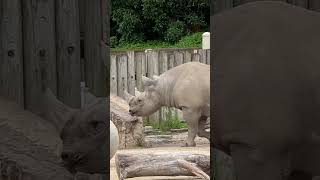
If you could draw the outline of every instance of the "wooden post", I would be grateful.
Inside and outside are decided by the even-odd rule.
[[[0,50],[0,95],[8,97],[12,99],[18,103],[22,107],[24,107],[24,89],[23,78],[24,80],[23,71],[23,56],[22,27],[21,0],[2,0],[0,3],[0,15]]]
[[[128,92],[133,95],[135,95],[135,89],[136,85],[135,80],[135,62],[134,57],[135,59],[135,55],[134,51],[129,51],[128,54],[128,76],[127,74],[128,81],[127,79],[128,83]]]
[[[174,67],[174,63],[175,59],[174,54],[171,54],[170,52],[169,56],[168,65],[168,69],[170,69]]]
[[[309,0],[309,9],[312,10],[320,12],[320,1],[318,0]]]
[[[152,80],[153,75],[159,75],[159,52],[154,50],[146,52],[146,58],[148,70],[148,75]],[[161,121],[159,111],[156,112],[149,116],[149,120],[150,119],[155,122],[160,123]]]
[[[207,62],[205,62],[209,65],[210,65],[211,59],[210,53],[210,49],[205,51],[207,51]]]
[[[175,60],[174,63],[175,61],[174,66],[178,66],[182,64],[183,64],[183,59],[184,59],[183,55],[184,54],[178,51],[174,51],[174,56]]]
[[[143,91],[143,88],[141,80],[142,79],[142,75],[145,75],[145,54],[140,52],[136,53],[135,54],[135,58],[136,80],[136,87],[137,87],[139,91]]]
[[[207,56],[206,51],[207,50],[202,49],[199,50],[200,58],[200,62],[206,64],[206,61],[207,57],[205,56]]]
[[[110,77],[111,75],[110,82],[110,93],[116,95],[118,95],[118,84],[117,67],[117,55],[111,55],[110,70]]]
[[[117,59],[117,68],[118,84],[118,96],[124,98],[124,90],[126,90],[127,92],[128,89],[127,84],[128,86],[127,79],[128,81],[127,74],[128,76],[127,71],[128,71],[127,66],[128,57],[125,55],[119,55]]]
[[[107,36],[105,34],[106,30],[103,28],[109,28],[102,24],[105,23],[103,15],[104,10],[101,8],[107,4],[107,0],[93,0],[89,1],[85,1],[85,13],[84,32],[85,66],[85,80],[88,87],[91,92],[95,95],[99,97],[103,97],[107,96],[107,71],[107,67],[106,67],[109,62],[109,55],[106,54],[108,50],[106,39]]]
[[[35,113],[42,111],[39,96],[42,92],[43,88],[49,87],[56,96],[57,92],[56,66],[55,21],[55,0],[48,0],[46,1],[21,1],[23,5],[23,22],[24,59],[25,93],[25,104],[27,109]]]
[[[57,16],[56,21],[57,37],[57,69],[58,81],[57,79],[58,87],[58,97],[61,101],[70,106],[74,108],[80,108],[81,104],[80,93],[80,41],[79,18],[79,11],[78,0],[56,0],[56,11]]]
[[[199,62],[200,62],[200,55],[198,53],[194,53],[193,55],[192,53],[192,61]]]
[[[166,51],[160,51],[159,54],[159,74],[161,74],[167,71],[168,69],[168,55]],[[166,121],[167,119],[167,114],[170,109],[167,107],[162,107],[160,111],[160,116],[161,122]]]
[[[188,50],[186,50],[185,53],[184,63],[192,62],[191,61],[191,52]]]

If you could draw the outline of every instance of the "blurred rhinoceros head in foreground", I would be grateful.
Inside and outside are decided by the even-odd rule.
[[[92,100],[83,109],[75,109],[71,108],[59,101],[49,89],[47,89],[45,95],[46,110],[44,114],[45,118],[53,122],[57,129],[63,142],[63,149],[60,157],[63,159],[63,163],[66,168],[73,173],[78,171],[88,173],[106,173],[107,163],[109,158],[107,152],[108,145],[107,144],[107,138],[109,138],[107,128],[107,103],[106,98],[96,98],[91,95]]]

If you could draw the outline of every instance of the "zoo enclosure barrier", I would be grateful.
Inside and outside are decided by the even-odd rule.
[[[97,96],[107,96],[107,80],[108,76],[106,67],[109,60],[109,48],[107,44],[109,37],[109,23],[108,19],[110,15],[108,0],[94,0],[90,1],[84,0],[48,0],[44,1],[22,0],[0,0],[0,96],[4,96],[14,100],[22,107],[36,113],[41,112],[41,105],[39,96],[45,87],[49,87],[60,100],[71,107],[79,108],[81,103],[80,92],[80,82],[85,82],[91,92]]]

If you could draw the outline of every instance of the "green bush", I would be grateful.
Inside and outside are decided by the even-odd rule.
[[[172,23],[171,24],[170,22],[169,27],[165,34],[165,41],[170,43],[174,43],[178,41],[184,34],[185,36],[185,24],[181,21],[177,21]]]
[[[114,48],[112,48],[112,51],[117,51],[136,50],[143,50],[148,49],[171,48],[201,48],[202,44],[202,36],[203,32],[199,32],[195,33],[192,33],[182,37],[177,43],[173,44],[167,43],[169,42],[155,41],[151,41],[131,43],[122,43],[117,46]]]
[[[173,43],[179,40],[186,32],[192,32],[207,31],[209,27],[210,11],[210,0],[112,0],[111,25],[111,36],[117,36],[117,37],[121,44],[134,43],[148,41],[158,41],[162,42],[164,41]]]
[[[110,46],[111,48],[115,48],[118,44],[118,38],[116,36],[112,36],[111,38],[110,36]]]
[[[181,38],[175,45],[176,48],[201,48],[202,44],[202,36],[203,32],[196,32],[198,33],[189,34]]]

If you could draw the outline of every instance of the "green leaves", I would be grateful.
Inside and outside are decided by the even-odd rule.
[[[152,40],[163,41],[170,43],[176,42],[188,32],[196,32],[208,29],[210,10],[209,0],[132,0],[112,0],[112,19],[111,36],[116,36],[120,43],[132,43]]]

